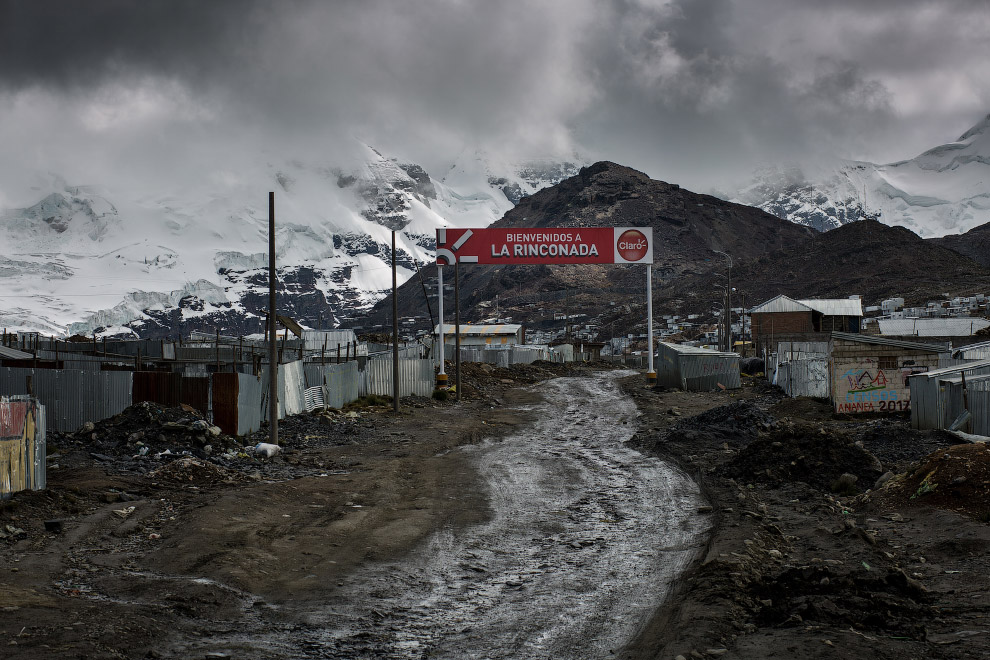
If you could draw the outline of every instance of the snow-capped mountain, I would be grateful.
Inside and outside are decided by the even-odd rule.
[[[990,115],[952,142],[938,146],[912,159],[881,165],[865,162],[846,162],[830,173],[809,179],[797,168],[767,168],[757,173],[750,185],[736,194],[734,201],[755,206],[783,218],[824,231],[864,218],[876,219],[886,224],[905,226],[925,239],[963,232],[990,221]]]
[[[391,230],[395,228],[399,283],[415,275],[417,266],[432,260],[436,227],[486,226],[507,212],[520,198],[577,173],[581,164],[543,161],[514,165],[494,162],[480,154],[468,154],[456,160],[440,177],[429,174],[421,166],[389,157],[363,144],[355,144],[351,153],[330,163],[264,164],[216,174],[196,190],[142,192],[95,185],[72,185],[54,174],[41,177],[28,190],[3,190],[0,199],[24,201],[0,210],[0,240],[6,248],[0,259],[0,326],[16,331],[39,331],[46,334],[136,334],[153,338],[200,327],[236,334],[261,331],[267,304],[268,192],[276,190],[276,249],[280,294],[279,313],[292,315],[305,325],[333,327],[362,312],[386,294],[391,285]]]

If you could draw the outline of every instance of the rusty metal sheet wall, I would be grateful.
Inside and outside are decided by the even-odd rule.
[[[180,374],[153,372],[134,372],[133,377],[133,390],[132,399],[134,403],[145,401],[155,402],[167,407],[174,407],[179,405],[181,397],[182,378]]]
[[[212,397],[213,423],[225,433],[236,436],[238,428],[238,408],[239,374],[233,373],[213,373],[212,378]]]
[[[208,418],[210,418],[211,412],[211,396],[210,377],[206,375],[203,377],[196,377],[182,376],[181,381],[181,391],[179,404],[183,403],[192,407],[204,414]]]
[[[46,485],[46,452],[45,409],[35,398],[24,396],[0,397],[0,498],[5,498],[18,491],[43,489]]]

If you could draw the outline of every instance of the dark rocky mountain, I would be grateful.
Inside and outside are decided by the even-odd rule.
[[[524,198],[492,227],[652,226],[655,245],[654,286],[723,268],[725,260],[716,250],[729,253],[737,260],[755,258],[775,248],[792,248],[802,243],[817,232],[775,217],[760,210],[685,190],[676,185],[654,180],[640,172],[608,161],[582,168],[579,174]],[[525,306],[534,314],[543,306],[542,314],[586,307],[589,314],[599,313],[612,302],[641,304],[645,290],[645,269],[641,266],[570,265],[566,266],[515,266],[473,265],[459,267],[463,321],[491,317],[496,295],[502,308]],[[423,280],[415,277],[400,289],[398,298],[401,315],[427,317],[423,287],[424,280],[431,295],[435,292],[436,268],[431,266],[423,270]],[[384,299],[368,315],[371,323],[387,324],[390,318],[391,298]],[[445,269],[445,283],[453,285],[453,268]]]
[[[972,259],[985,266],[990,267],[990,222],[974,228],[963,234],[948,235],[940,238],[930,239],[933,243],[953,250]]]
[[[873,220],[852,223],[823,234],[779,219],[757,209],[690,192],[614,163],[605,162],[586,167],[577,175],[524,199],[493,226],[525,227],[652,226],[655,239],[654,314],[697,314],[713,323],[724,292],[727,260],[714,251],[728,252],[733,258],[733,307],[752,306],[782,293],[797,298],[838,298],[858,294],[868,306],[890,296],[902,296],[910,303],[920,303],[943,296],[990,291],[990,269],[960,252],[976,253],[990,235],[989,225],[959,237],[926,241],[904,227],[890,227]],[[581,313],[598,318],[607,335],[644,331],[644,268],[636,266],[497,266],[469,265],[459,270],[463,322],[493,317],[495,308],[534,329],[551,323],[554,315]],[[431,266],[399,290],[399,306],[402,316],[420,315],[426,324],[425,287],[435,315],[436,266]],[[386,325],[390,322],[391,299],[387,298],[377,305],[369,321]],[[446,269],[448,323],[453,321],[452,298],[453,268]]]
[[[800,244],[769,252],[756,258],[737,263],[732,272],[732,285],[736,290],[733,306],[752,306],[782,293],[794,298],[844,298],[854,294],[862,296],[865,305],[874,304],[890,296],[904,297],[907,304],[920,303],[939,298],[944,294],[958,295],[990,291],[990,269],[932,240],[924,240],[904,227],[890,227],[874,220],[862,220],[812,237]],[[683,278],[658,291],[657,296],[662,305],[684,310],[698,311],[706,306],[698,303],[699,292],[724,289],[724,280],[707,274]]]

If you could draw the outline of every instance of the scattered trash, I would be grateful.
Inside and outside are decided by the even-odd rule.
[[[261,456],[266,458],[270,458],[280,453],[282,448],[278,445],[267,443],[258,443],[254,448],[254,452],[256,456]]]

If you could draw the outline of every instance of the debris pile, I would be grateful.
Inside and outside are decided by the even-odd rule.
[[[187,406],[168,408],[152,402],[140,402],[129,407],[115,416],[95,423],[87,422],[74,433],[62,434],[52,434],[54,443],[63,448],[74,445],[84,447],[93,453],[93,457],[104,461],[123,456],[140,456],[155,455],[163,453],[178,454],[187,451],[202,458],[214,453],[219,453],[240,446],[235,438],[222,434],[220,428],[209,423],[199,411]]]
[[[158,482],[167,482],[178,485],[213,486],[220,484],[229,484],[247,481],[247,477],[240,473],[209,462],[190,457],[184,457],[169,462],[148,473],[148,477]]]

